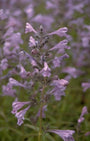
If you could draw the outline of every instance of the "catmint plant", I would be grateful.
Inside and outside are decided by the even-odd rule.
[[[85,72],[83,66],[89,68],[90,64],[90,51],[89,44],[90,40],[89,35],[90,27],[85,21],[83,14],[87,14],[89,16],[88,0],[82,2],[81,0],[70,0],[66,1],[58,0],[48,0],[44,1],[38,0],[38,2],[31,0],[19,0],[21,1],[14,0],[10,1],[6,0],[1,0],[0,5],[0,68],[0,82],[2,90],[2,96],[11,96],[13,101],[11,113],[13,118],[15,117],[17,121],[17,128],[23,128],[26,122],[29,122],[28,126],[32,124],[36,132],[36,138],[38,138],[38,141],[43,141],[43,137],[47,138],[49,136],[52,139],[48,138],[48,139],[53,140],[53,135],[55,134],[59,136],[62,140],[67,141],[74,141],[75,128],[76,130],[77,141],[79,139],[79,135],[81,135],[81,123],[85,120],[84,115],[88,114],[87,105],[83,107],[80,117],[75,121],[76,127],[72,127],[71,130],[66,127],[57,129],[57,127],[53,127],[49,122],[47,118],[47,114],[49,109],[50,104],[52,103],[52,110],[53,108],[53,102],[61,103],[63,98],[65,94],[66,89],[71,79],[72,78],[76,79],[80,76],[85,76]],[[90,86],[90,82],[85,79],[80,81],[84,93]],[[43,10],[47,10],[47,12],[42,14],[38,10],[40,6],[46,8]],[[88,131],[84,135],[89,137],[90,132]],[[82,15],[80,18],[79,15],[75,17],[77,13]],[[67,35],[68,29],[71,35]],[[76,37],[72,34],[76,31]],[[45,126],[44,121],[48,123]],[[27,141],[28,138],[22,139]],[[67,61],[70,59],[72,62]],[[53,29],[58,28],[55,30]],[[74,101],[71,102],[74,103]]]
[[[65,95],[65,90],[69,82],[67,80],[59,78],[58,74],[55,73],[55,69],[61,67],[64,60],[65,59],[69,57],[69,56],[66,52],[67,49],[71,48],[67,45],[68,41],[66,38],[55,45],[50,45],[49,40],[51,38],[55,38],[51,36],[57,35],[61,37],[67,37],[67,31],[68,29],[66,27],[60,28],[58,30],[48,33],[45,32],[42,26],[41,25],[39,30],[34,29],[32,25],[30,23],[26,23],[25,31],[26,32],[24,33],[29,35],[28,49],[29,51],[27,52],[23,50],[22,51],[18,50],[17,54],[17,63],[15,69],[14,67],[15,75],[17,75],[21,78],[21,82],[19,79],[19,81],[12,77],[9,77],[7,85],[3,85],[2,87],[3,95],[10,95],[14,97],[15,97],[15,101],[12,104],[12,109],[11,113],[14,114],[17,119],[17,123],[20,127],[24,122],[25,118],[26,111],[27,112],[33,107],[39,106],[38,107],[38,111],[35,117],[37,122],[39,118],[39,124],[38,141],[42,141],[43,131],[43,118],[46,118],[45,113],[48,109],[48,105],[51,100],[54,96],[55,101],[60,101],[63,95],[64,97]],[[44,132],[50,132],[58,134],[63,140],[67,140],[74,141],[72,134],[76,131],[70,130],[65,130],[49,129],[45,129],[46,131]],[[16,47],[24,42],[21,40],[20,33],[13,33],[13,30],[9,31],[4,36],[9,44],[13,43]],[[18,88],[17,87],[23,88],[27,92],[32,92],[29,97],[30,97],[28,101],[23,101],[18,98],[17,92]],[[14,53],[16,52],[11,52],[9,49],[10,46],[7,46],[7,49],[6,53],[8,52],[6,59],[2,60],[1,63],[0,68],[1,66],[2,70],[6,69],[9,65],[8,61],[11,57],[11,55],[9,59],[9,55]],[[35,96],[34,93],[35,85],[38,85],[37,92],[35,89]],[[27,70],[27,65],[29,66],[29,70],[27,72],[26,68]],[[13,63],[15,59],[16,61],[16,56],[14,59],[13,57]],[[6,39],[6,36],[10,36],[8,37]],[[5,64],[3,68],[3,63]]]

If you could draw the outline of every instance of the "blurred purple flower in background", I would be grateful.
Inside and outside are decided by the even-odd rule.
[[[83,82],[82,85],[84,93],[88,88],[90,88],[90,83],[88,82]]]
[[[86,114],[88,114],[87,108],[88,107],[84,106],[81,113],[79,120],[78,118],[78,123],[81,124],[85,119],[83,116]]]
[[[74,138],[71,136],[76,132],[73,130],[59,130],[55,129],[53,130],[49,130],[49,132],[54,133],[58,135],[65,141],[74,141]]]

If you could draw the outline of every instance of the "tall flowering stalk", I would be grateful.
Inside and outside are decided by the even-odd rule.
[[[52,45],[48,40],[54,37],[54,35],[58,35],[60,38],[63,37],[67,38],[67,33],[68,29],[66,27],[60,28],[58,30],[48,33],[45,32],[42,26],[39,27],[41,28],[37,31],[34,29],[30,23],[26,23],[25,34],[29,34],[28,52],[25,51],[20,49],[19,44],[23,44],[23,42],[21,38],[20,33],[14,33],[14,30],[10,29],[11,30],[6,32],[3,37],[6,41],[4,45],[4,53],[6,56],[1,62],[0,66],[2,71],[7,70],[8,67],[11,67],[11,69],[6,76],[2,77],[2,81],[6,77],[8,76],[8,81],[7,85],[3,85],[2,87],[3,95],[10,95],[16,98],[12,105],[12,114],[14,114],[17,119],[17,123],[20,127],[23,123],[25,118],[24,117],[26,113],[30,108],[38,106],[38,112],[36,113],[35,120],[39,119],[39,124],[38,141],[42,141],[43,129],[43,118],[45,118],[45,111],[47,111],[47,107],[53,96],[54,96],[56,101],[60,101],[63,95],[64,97],[65,95],[65,89],[69,82],[65,79],[61,79],[60,80],[58,72],[56,75],[55,70],[61,68],[62,65],[64,61],[64,59],[68,58],[69,56],[66,52],[66,50],[71,48],[67,45],[69,40],[65,39],[61,41],[55,45],[54,41]],[[33,93],[30,93],[29,101],[23,101],[25,102],[19,101],[19,100],[17,93],[18,86],[26,90],[26,92],[30,92],[31,91]],[[10,50],[10,47],[13,42],[14,47],[13,50]],[[19,76],[21,80],[16,80],[14,76]],[[64,131],[60,130],[60,134],[62,131],[62,134],[68,131],[66,130]],[[38,84],[38,86],[37,91],[36,91],[34,87]],[[75,132],[71,130],[71,132],[70,136]],[[11,62],[14,66],[14,69],[10,64]],[[30,66],[27,72],[27,65]],[[50,130],[50,132],[54,133],[54,130]],[[70,140],[72,141],[73,137],[70,137]],[[68,136],[64,137],[68,139]],[[46,131],[49,132],[49,130]]]
[[[42,123],[43,115],[45,114],[43,114],[46,109],[47,106],[46,106],[50,100],[52,95],[54,95],[56,101],[57,100],[61,100],[61,97],[64,96],[65,96],[65,91],[64,93],[66,87],[68,83],[68,81],[63,79],[59,79],[58,74],[56,77],[56,74],[54,72],[57,67],[60,67],[63,60],[64,59],[69,57],[65,52],[66,49],[70,49],[71,48],[67,46],[68,40],[65,40],[61,41],[56,45],[52,47],[48,47],[49,37],[50,39],[52,35],[57,35],[61,37],[64,36],[66,37],[67,27],[61,28],[53,32],[49,33],[44,33],[43,27],[41,25],[40,27],[40,31],[38,32],[28,23],[26,23],[26,26],[25,33],[29,33],[33,32],[35,34],[36,38],[36,40],[34,37],[30,36],[29,41],[29,46],[31,54],[29,55],[28,55],[31,59],[31,63],[33,67],[34,70],[38,76],[38,78],[40,78],[42,79],[37,81],[41,81],[42,85],[40,97],[40,107],[38,116],[39,116],[40,125],[39,130],[38,137],[38,141],[41,141],[42,139],[42,135],[43,121]],[[54,59],[54,58],[57,54],[58,55],[57,60],[53,61],[55,60]],[[49,85],[49,88],[47,92],[46,93],[46,89]],[[58,65],[56,65],[58,59]],[[35,78],[35,73],[33,73],[33,74]],[[72,131],[73,133],[75,132],[73,131]],[[73,139],[72,137],[71,140]],[[63,53],[63,57],[62,55]],[[54,89],[53,87],[54,85]],[[55,55],[54,54],[55,52]],[[51,82],[48,82],[49,81]]]
[[[35,112],[33,117],[32,122],[39,123],[38,141],[42,141],[43,132],[54,133],[58,135],[65,141],[74,141],[73,134],[76,132],[73,130],[64,130],[44,128],[43,122],[43,118],[47,118],[45,114],[48,108],[49,102],[51,102],[53,96],[56,101],[60,101],[65,94],[65,91],[71,77],[75,78],[84,72],[73,67],[65,67],[65,59],[70,57],[65,51],[70,49],[70,46],[68,46],[68,41],[73,39],[67,34],[68,29],[67,27],[63,27],[51,32],[47,33],[46,34],[45,30],[51,30],[51,26],[54,21],[56,26],[56,20],[60,24],[68,23],[68,26],[76,25],[79,29],[77,35],[83,39],[78,38],[78,42],[80,39],[80,43],[72,42],[72,46],[76,46],[78,48],[73,51],[73,59],[76,63],[76,66],[80,65],[81,66],[87,66],[89,63],[89,61],[86,62],[85,59],[86,58],[85,54],[88,54],[86,59],[90,58],[89,51],[90,51],[89,46],[89,36],[90,26],[84,24],[82,18],[75,21],[73,20],[73,16],[75,11],[83,13],[84,6],[88,4],[88,0],[82,2],[77,0],[68,0],[68,2],[64,1],[56,0],[46,0],[46,8],[52,10],[53,14],[45,15],[39,14],[35,16],[33,15],[35,14],[34,9],[38,4],[33,1],[35,0],[28,0],[17,2],[17,0],[10,1],[10,2],[6,4],[5,1],[1,0],[1,6],[5,8],[0,10],[0,19],[2,22],[0,26],[0,31],[4,22],[5,26],[4,31],[0,32],[1,37],[0,41],[1,45],[0,52],[0,82],[4,82],[5,79],[7,83],[3,83],[2,90],[3,96],[7,95],[11,96],[15,98],[14,102],[12,104],[12,109],[11,113],[14,114],[17,119],[17,123],[20,127],[24,122],[26,113],[28,113],[33,107]],[[35,23],[44,25],[45,29],[41,26],[38,30],[34,29],[30,22],[26,23],[25,33],[29,39],[28,46],[25,45],[25,51],[23,48],[23,42],[21,33],[23,32],[23,25],[26,21],[25,17],[27,20]],[[84,120],[84,115],[88,113],[87,111],[87,107],[83,107],[80,117],[78,120],[78,130],[80,130],[80,125]],[[19,95],[21,89],[28,94],[28,100],[21,101]],[[89,82],[82,83],[83,91],[86,91],[90,86]],[[60,73],[64,72],[68,74],[64,79],[60,78]],[[60,38],[60,42],[56,44],[55,39],[54,41],[54,36],[58,36]],[[17,3],[23,8],[23,12],[17,8]],[[83,46],[82,53],[77,54],[77,52],[81,51],[80,48],[81,44]],[[22,19],[23,14],[26,16]],[[83,29],[85,29],[84,33],[82,30],[83,27]],[[16,10],[12,8],[15,6]],[[63,5],[61,8],[58,6]],[[39,2],[40,5],[40,0],[38,0]],[[81,25],[82,28],[79,28]]]

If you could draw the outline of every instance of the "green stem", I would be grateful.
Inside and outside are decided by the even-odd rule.
[[[41,102],[40,113],[40,117],[39,118],[40,124],[38,137],[38,141],[41,141],[42,139],[42,114],[44,103],[43,105],[44,96],[44,92],[46,81],[45,77],[44,79],[44,83],[45,83],[43,87],[41,98]]]

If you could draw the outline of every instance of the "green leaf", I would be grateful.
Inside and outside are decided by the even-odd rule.
[[[24,124],[24,126],[32,129],[38,132],[39,130],[39,128],[35,126],[28,124]]]

